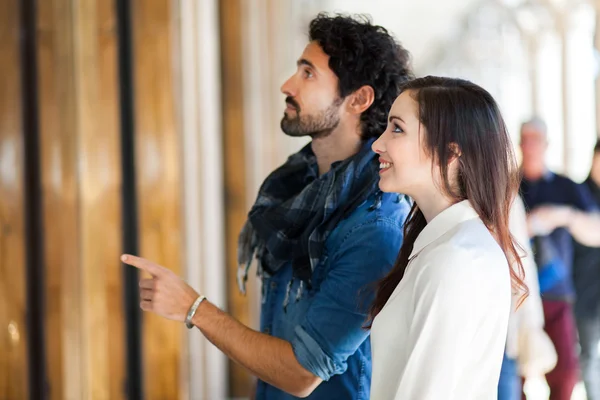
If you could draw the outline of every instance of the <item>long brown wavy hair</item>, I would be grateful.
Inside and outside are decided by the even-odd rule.
[[[507,259],[513,290],[522,293],[521,303],[528,294],[528,289],[523,280],[524,270],[517,248],[519,248],[509,230],[509,217],[511,205],[518,192],[520,176],[511,141],[499,109],[493,97],[484,89],[466,80],[428,76],[410,81],[403,85],[402,92],[408,91],[418,105],[419,119],[426,131],[422,141],[425,150],[439,166],[442,179],[442,191],[455,202],[468,199],[480,218],[499,244]],[[370,308],[368,327],[384,306],[404,275],[415,241],[428,223],[415,202],[404,225],[404,241],[392,271],[378,283],[375,299]],[[456,156],[457,147],[460,154],[456,160],[458,173],[456,177],[449,177],[448,165]]]

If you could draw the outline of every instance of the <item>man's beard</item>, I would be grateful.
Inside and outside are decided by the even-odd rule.
[[[334,129],[338,126],[340,121],[339,116],[339,108],[343,101],[342,97],[337,99],[326,109],[320,112],[316,115],[301,115],[300,110],[296,103],[293,99],[289,98],[285,101],[295,107],[296,114],[293,118],[286,114],[281,121],[281,128],[286,135],[294,137],[310,136],[312,139],[328,137]]]

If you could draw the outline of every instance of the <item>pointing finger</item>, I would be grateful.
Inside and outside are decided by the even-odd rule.
[[[122,255],[120,260],[124,263],[145,271],[153,276],[157,277],[162,274],[163,268],[152,262],[143,258],[131,255]]]

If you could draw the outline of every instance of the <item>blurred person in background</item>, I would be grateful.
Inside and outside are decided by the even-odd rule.
[[[251,330],[206,300],[169,270],[144,259],[125,255],[123,261],[151,273],[152,279],[141,279],[141,306],[144,310],[197,327],[215,346],[258,378],[256,398],[274,400],[307,397],[311,399],[368,399],[371,379],[371,349],[368,330],[363,328],[374,293],[365,289],[380,279],[391,269],[402,242],[402,226],[410,208],[407,200],[399,194],[383,194],[378,187],[379,161],[370,145],[386,129],[388,112],[403,83],[412,77],[409,64],[409,54],[383,27],[373,25],[367,18],[319,15],[309,25],[309,42],[297,63],[297,70],[281,87],[287,107],[280,125],[284,133],[291,136],[312,138],[311,142],[265,179],[240,235],[238,252],[240,289],[244,290],[250,264],[256,258],[263,291],[260,331]]]
[[[521,194],[526,207],[530,211],[528,217],[529,234],[532,240],[543,302],[546,331],[554,343],[558,358],[556,367],[546,375],[551,400],[570,400],[574,386],[579,381],[579,369],[576,349],[577,335],[573,312],[573,305],[575,294],[572,278],[573,250],[573,238],[588,245],[600,245],[600,218],[594,213],[595,205],[587,187],[579,185],[568,178],[549,171],[546,165],[545,158],[548,145],[546,124],[540,118],[533,118],[521,126],[522,173]]]
[[[555,367],[557,360],[557,355],[551,340],[544,330],[544,315],[538,280],[537,267],[535,263],[530,245],[525,207],[521,198],[517,196],[512,205],[509,224],[511,232],[520,247],[521,259],[525,274],[525,282],[529,290],[529,297],[520,305],[517,297],[513,295],[513,306],[509,322],[505,353],[498,386],[498,400],[519,400],[522,396],[522,378],[537,378],[549,372]]]
[[[580,361],[582,369],[582,374],[587,394],[588,400],[600,400],[600,247],[589,247],[575,242],[575,252],[573,270],[576,295],[575,312],[579,336],[580,350]],[[600,138],[595,146],[591,170],[589,176],[583,184],[589,189],[598,208],[600,208]]]

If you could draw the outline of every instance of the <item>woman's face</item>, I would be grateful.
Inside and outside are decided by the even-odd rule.
[[[410,91],[404,91],[395,101],[389,113],[387,129],[379,139],[373,143],[372,148],[380,157],[380,179],[379,186],[382,191],[400,193],[415,197],[420,193],[433,187],[433,181],[432,172],[440,169],[433,167],[432,157],[424,150],[423,141],[427,133],[425,128],[418,119],[418,104],[412,97]]]

